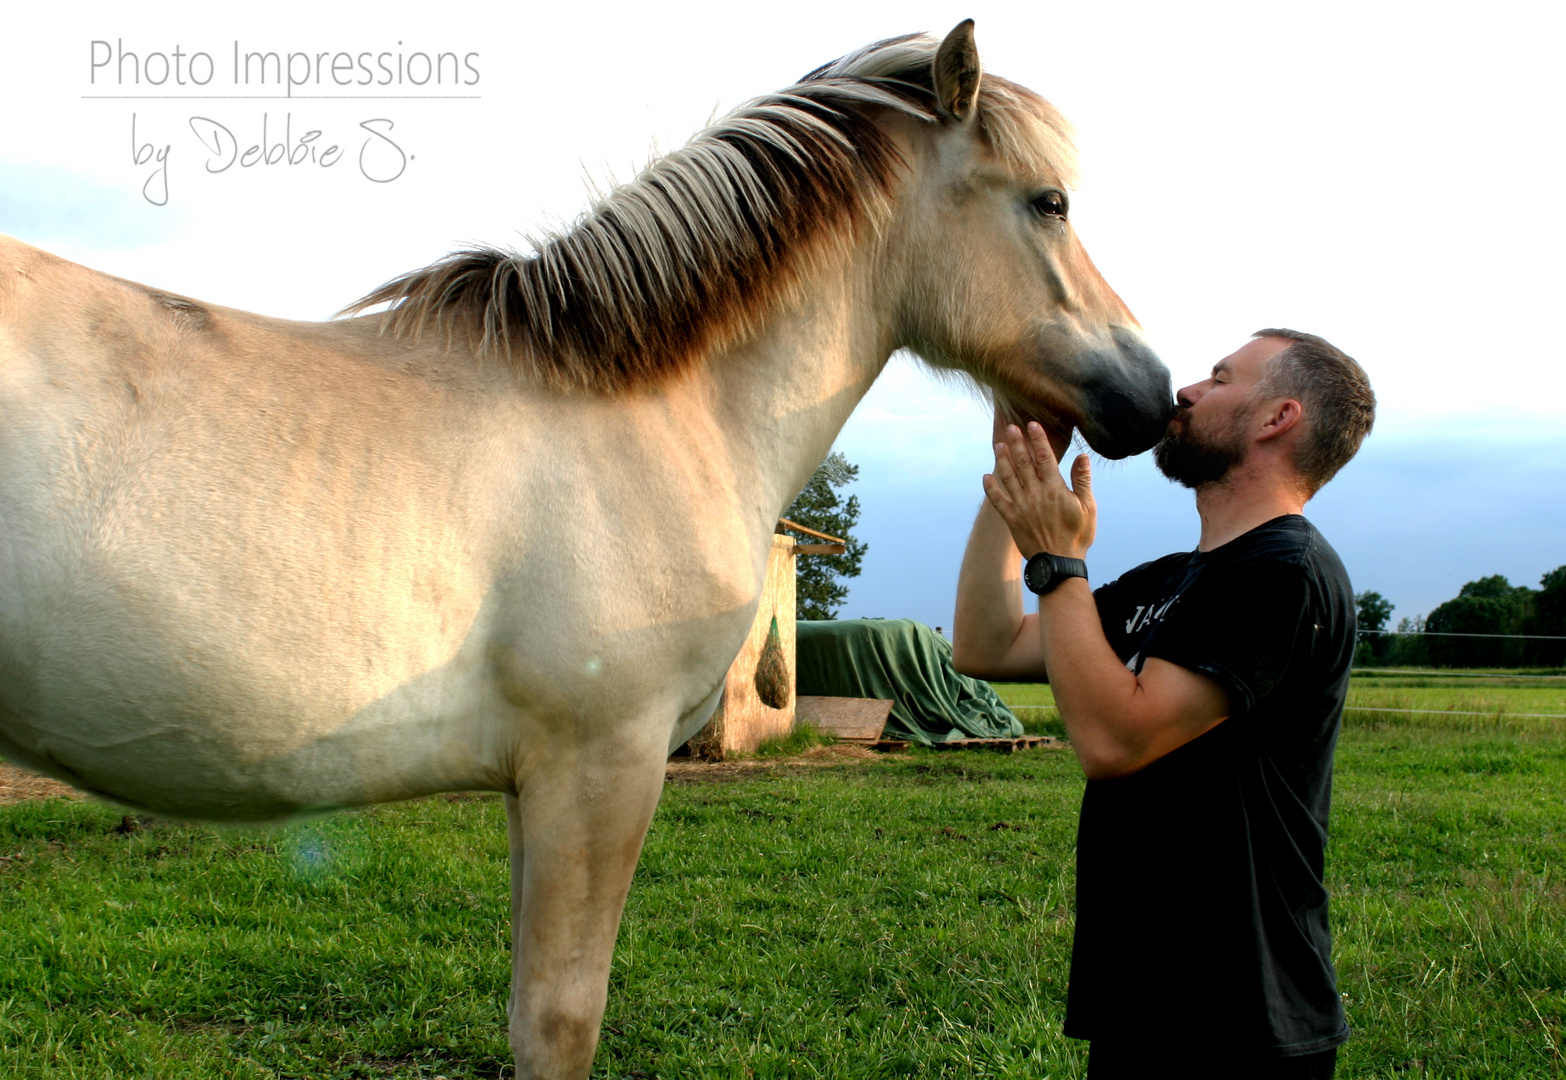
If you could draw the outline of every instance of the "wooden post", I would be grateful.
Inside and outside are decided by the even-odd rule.
[[[791,537],[774,534],[757,614],[745,643],[728,672],[722,703],[709,724],[689,742],[692,755],[718,761],[732,753],[752,753],[767,739],[785,736],[793,729],[795,710],[795,543]],[[786,701],[781,709],[767,705],[757,688],[757,673],[775,619],[778,643],[786,673]],[[774,698],[777,687],[769,687]]]

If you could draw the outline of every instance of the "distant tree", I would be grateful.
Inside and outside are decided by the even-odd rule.
[[[842,580],[859,576],[867,545],[851,536],[860,515],[860,506],[856,495],[841,499],[837,491],[856,479],[859,469],[835,450],[821,464],[784,516],[800,525],[846,540],[847,552],[841,555],[802,555],[797,558],[796,611],[799,619],[833,619],[850,591]]]
[[[1354,664],[1364,664],[1384,661],[1389,653],[1392,642],[1388,636],[1379,632],[1384,631],[1395,606],[1378,592],[1366,591],[1356,595],[1357,620],[1360,639],[1355,652]]]
[[[1421,615],[1400,618],[1396,628],[1396,635],[1392,640],[1386,660],[1388,666],[1414,666],[1427,665],[1431,662],[1423,635],[1425,627],[1425,618]]]
[[[1556,637],[1566,636],[1566,564],[1543,575],[1540,582],[1540,589],[1533,597],[1533,610],[1527,624],[1529,634]],[[1555,667],[1566,666],[1566,641],[1543,641],[1529,642],[1529,663],[1540,666]]]
[[[1427,634],[1516,635],[1523,634],[1532,614],[1534,591],[1525,586],[1513,586],[1503,575],[1492,575],[1464,585],[1456,598],[1440,605],[1432,611],[1426,622]],[[1431,636],[1426,641],[1432,663],[1449,667],[1496,667],[1519,666],[1525,662],[1525,644],[1518,638],[1456,637]]]

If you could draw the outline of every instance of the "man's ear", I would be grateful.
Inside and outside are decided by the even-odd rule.
[[[1273,401],[1257,434],[1257,441],[1265,442],[1283,435],[1299,426],[1303,419],[1303,407],[1297,399],[1289,398],[1281,398]]]
[[[966,19],[953,28],[939,47],[933,62],[933,79],[938,109],[943,118],[960,123],[969,119],[974,112],[982,75],[980,63],[974,39],[974,20]]]

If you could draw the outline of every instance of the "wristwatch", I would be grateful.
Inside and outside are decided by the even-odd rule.
[[[1029,558],[1024,567],[1023,580],[1028,589],[1041,596],[1051,591],[1067,578],[1076,577],[1087,578],[1087,568],[1084,560],[1057,556],[1043,551]]]

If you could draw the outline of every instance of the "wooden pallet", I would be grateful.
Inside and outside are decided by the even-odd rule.
[[[1025,736],[1016,738],[973,738],[934,743],[930,748],[939,751],[947,751],[971,749],[984,749],[1007,754],[1044,747],[1057,747],[1065,745],[1063,741],[1051,736]],[[872,749],[882,752],[895,752],[907,750],[917,744],[906,740],[882,739],[873,744]]]

